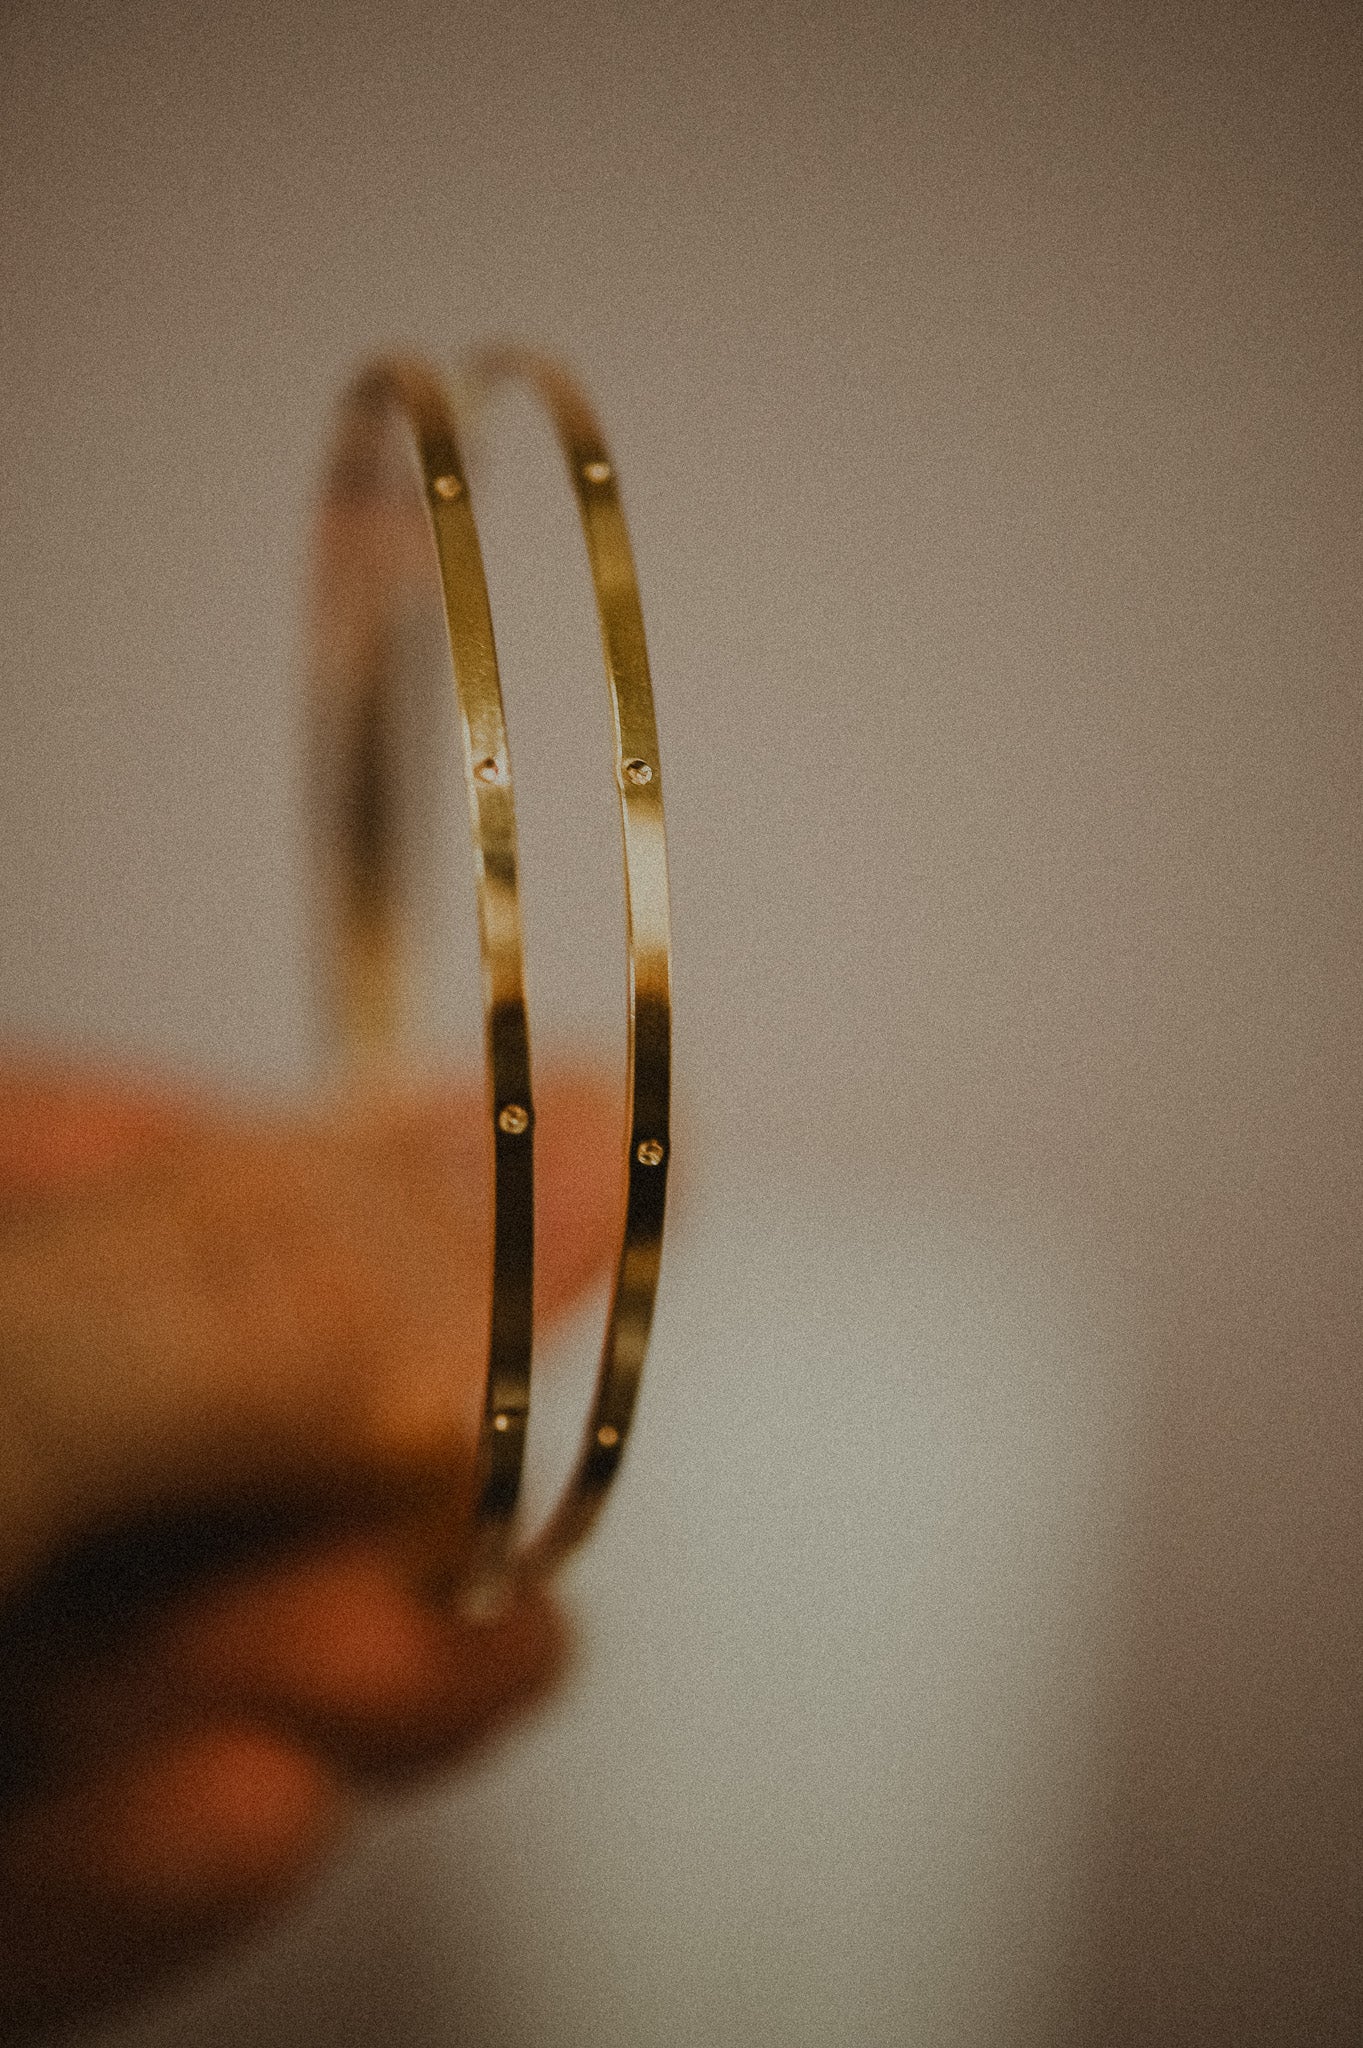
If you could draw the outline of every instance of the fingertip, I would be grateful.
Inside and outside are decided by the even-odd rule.
[[[449,1626],[445,1650],[446,1669],[458,1677],[457,1690],[467,1708],[491,1710],[503,1701],[514,1710],[553,1689],[562,1679],[571,1657],[572,1635],[562,1607],[545,1585],[524,1578],[515,1580],[506,1598],[486,1608],[457,1613]]]
[[[184,1915],[254,1913],[301,1881],[334,1839],[348,1804],[340,1779],[322,1758],[275,1729],[245,1722],[201,1729],[136,1762],[91,1795],[86,1834],[86,1878],[107,1897],[117,1897],[129,1913]]]
[[[351,1751],[355,1767],[374,1783],[397,1786],[461,1762],[494,1742],[552,1694],[561,1683],[571,1658],[572,1638],[562,1612],[543,1588],[521,1584],[503,1601],[486,1612],[456,1613],[441,1625],[439,1648],[426,1667],[421,1697],[412,1701],[410,1711],[368,1729],[364,1745]]]
[[[192,1701],[231,1703],[253,1717],[300,1733],[349,1776],[391,1779],[452,1762],[518,1716],[554,1686],[567,1660],[569,1634],[547,1591],[518,1583],[498,1605],[482,1613],[440,1607],[421,1595],[396,1554],[358,1541],[225,1591],[168,1630],[156,1656],[178,1693]]]

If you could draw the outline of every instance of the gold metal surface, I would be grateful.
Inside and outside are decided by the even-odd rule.
[[[669,1157],[671,986],[668,882],[658,738],[637,576],[613,464],[597,417],[581,388],[559,365],[527,350],[500,348],[480,352],[467,365],[473,390],[488,393],[507,383],[521,383],[541,401],[553,422],[576,497],[595,593],[616,741],[616,780],[623,843],[628,957],[626,1198],[620,1249],[595,1389],[575,1469],[547,1524],[529,1540],[519,1559],[527,1569],[543,1570],[556,1563],[590,1531],[621,1460],[638,1393],[650,1333],[659,1275]]]
[[[494,1175],[493,1301],[475,1516],[491,1537],[478,1554],[488,1566],[503,1559],[520,1480],[529,1397],[533,1284],[533,1126],[511,771],[484,571],[453,409],[436,375],[421,363],[387,359],[365,370],[345,398],[324,515],[338,541],[323,583],[315,717],[334,942],[324,958],[333,1027],[350,1077],[382,1073],[402,1033],[402,841],[396,783],[397,656],[393,629],[407,586],[418,581],[427,523],[434,537],[460,712],[478,886]],[[595,594],[615,732],[615,779],[622,830],[626,895],[628,1136],[621,1242],[596,1384],[577,1462],[553,1513],[510,1562],[515,1570],[544,1571],[556,1564],[591,1528],[624,1453],[649,1338],[659,1271],[670,1148],[670,938],[661,772],[638,584],[613,465],[596,417],[580,388],[557,364],[524,350],[492,349],[471,359],[464,388],[482,398],[511,381],[528,387],[550,413],[576,496]],[[404,422],[416,444],[423,490],[405,495],[391,458],[393,421]]]
[[[420,362],[392,359],[368,366],[344,396],[322,507],[313,721],[315,782],[324,846],[330,933],[323,964],[332,1034],[346,1079],[362,1083],[383,1076],[397,1044],[403,1012],[402,793],[399,786],[401,625],[413,591],[428,574],[429,538],[433,538],[460,718],[475,866],[483,980],[493,1209],[491,1314],[473,1512],[483,1537],[480,1560],[504,1548],[519,1493],[528,1413],[533,1319],[533,1115],[511,766],[486,582],[453,413],[438,375]],[[418,461],[416,477],[398,436],[405,429]]]

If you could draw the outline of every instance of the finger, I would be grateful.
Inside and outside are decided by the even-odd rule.
[[[206,1719],[241,1716],[306,1740],[351,1774],[389,1778],[452,1763],[502,1730],[549,1690],[565,1664],[566,1629],[545,1592],[528,1584],[516,1586],[488,1613],[438,1608],[417,1592],[392,1544],[352,1537],[198,1591],[125,1635],[116,1647],[78,1666],[56,1664],[16,1727],[27,1752],[24,1783],[57,1789],[79,1773]]]
[[[82,1069],[13,1051],[0,1059],[0,1195],[69,1192],[109,1169],[126,1165],[212,1121],[214,1111],[165,1080]],[[601,1079],[584,1069],[550,1074],[537,1099],[537,1243],[540,1254],[536,1305],[549,1316],[566,1305],[596,1277],[618,1220],[623,1184],[620,1150],[623,1127],[620,1101]],[[487,1151],[480,1094],[471,1087],[450,1086],[394,1100],[369,1119],[372,1134],[388,1119],[400,1161],[435,1168],[472,1194],[474,1207],[485,1206]]]
[[[11,1051],[0,1057],[0,1200],[64,1192],[160,1143],[187,1123],[194,1113],[188,1096],[166,1084],[124,1075],[80,1069],[39,1055]]]
[[[47,1802],[6,1832],[0,1854],[0,1937],[6,1960],[0,1983],[0,2034],[8,2041],[40,2022],[44,2029],[110,2006],[216,1947],[267,1914],[316,1866],[345,1819],[350,1803],[341,1777],[307,1748],[269,1730],[244,1723],[200,1729],[153,1746],[83,1781],[60,1800]]]
[[[383,1549],[354,1541],[202,1596],[49,1702],[43,1796],[7,1825],[0,1854],[0,1939],[9,1990],[0,1996],[0,2026],[32,2009],[71,2016],[196,1958],[276,1905],[329,1847],[348,1806],[345,1787],[358,1779],[394,1786],[484,1746],[546,1692],[564,1664],[565,1631],[543,1591],[524,1586],[493,1615],[441,1617],[416,1599]]]
[[[0,1243],[0,1338],[14,1418],[6,1451],[34,1500],[32,1515],[51,1543],[94,1522],[219,1490],[400,1483],[454,1484],[475,1440],[486,1351],[487,1277],[486,1145],[463,1097],[447,1092],[445,1100],[320,1124],[248,1123],[180,1110],[140,1144],[133,1166],[8,1231]],[[557,1314],[602,1268],[615,1240],[621,1169],[617,1115],[588,1080],[543,1090],[540,1310]]]
[[[557,1610],[541,1588],[519,1585],[489,1614],[440,1610],[419,1596],[390,1550],[356,1539],[200,1599],[190,1611],[170,1619],[152,1650],[150,1678],[193,1706],[226,1705],[304,1735],[354,1774],[394,1778],[450,1764],[502,1731],[551,1690],[565,1663],[568,1636]]]

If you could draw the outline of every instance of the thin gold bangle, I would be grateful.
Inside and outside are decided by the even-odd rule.
[[[484,1567],[506,1547],[518,1497],[528,1416],[533,1323],[533,1111],[511,766],[486,581],[453,412],[439,376],[420,361],[394,358],[368,365],[343,396],[322,509],[322,547],[337,558],[322,564],[313,719],[317,792],[332,913],[326,959],[330,1022],[344,1069],[353,1081],[381,1069],[398,1034],[401,1004],[400,805],[395,791],[398,713],[391,612],[412,542],[427,548],[422,525],[433,535],[460,718],[477,884],[493,1178],[492,1285],[487,1372],[471,1507],[477,1536],[464,1569]],[[391,429],[396,421],[410,429],[424,487],[424,515],[409,475],[405,499],[391,470]],[[465,1504],[451,1501],[424,1538],[435,1571],[448,1573]],[[365,574],[374,601],[365,613]]]
[[[658,1285],[670,1146],[670,949],[667,868],[658,739],[637,579],[614,468],[598,421],[581,389],[559,366],[530,352],[503,348],[481,352],[469,364],[470,389],[488,391],[511,380],[528,385],[550,413],[575,490],[595,592],[615,729],[617,786],[624,856],[628,962],[626,1190],[620,1249],[595,1390],[575,1467],[551,1516],[510,1562],[516,1571],[546,1572],[582,1540],[595,1521],[621,1460],[635,1408]],[[530,1383],[533,1232],[531,1103],[510,765],[484,572],[453,412],[435,373],[420,363],[384,360],[363,371],[344,400],[331,491],[342,494],[366,488],[389,416],[405,417],[416,441],[437,550],[461,715],[479,886],[488,1057],[496,1149],[493,1314],[476,1514],[496,1540],[476,1547],[474,1569],[502,1565],[521,1472]],[[345,757],[323,817],[340,902],[332,953],[332,1011],[353,1072],[379,1065],[397,1037],[400,986],[397,829],[384,756],[391,743],[392,679],[381,647],[352,684]],[[402,548],[379,547],[378,582],[391,584]],[[344,669],[355,670],[353,629],[343,621]],[[324,702],[317,729],[335,729],[335,705]]]
[[[650,1333],[659,1276],[670,1148],[671,987],[669,895],[658,736],[637,576],[613,463],[598,420],[583,391],[561,366],[528,350],[500,347],[476,353],[467,366],[472,387],[488,391],[511,381],[527,386],[550,414],[575,492],[595,594],[615,731],[615,772],[623,843],[628,960],[626,1197],[618,1260],[594,1394],[576,1465],[555,1508],[518,1556],[519,1567],[540,1572],[559,1562],[590,1531],[621,1461],[637,1398]]]

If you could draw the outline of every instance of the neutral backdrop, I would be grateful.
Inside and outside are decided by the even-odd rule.
[[[0,14],[0,688],[0,1022],[8,1036],[182,1068],[257,1095],[302,1092],[314,1079],[298,679],[308,509],[332,395],[365,352],[402,341],[445,358],[488,333],[538,340],[579,365],[608,415],[638,547],[659,697],[675,887],[681,1186],[643,1423],[621,1495],[574,1583],[585,1659],[565,1703],[496,1764],[386,1821],[337,1881],[274,1944],[119,2042],[541,2048],[1021,2048],[1033,2042],[1344,2043],[1363,2039],[1360,1527],[1360,385],[1363,80],[1358,9],[1332,4],[617,4],[7,5]],[[480,482],[516,753],[540,1038],[620,1057],[619,909],[594,630],[565,493],[536,422],[511,407],[479,434]],[[446,865],[427,880],[429,1054],[470,1057],[476,975],[454,809]]]

